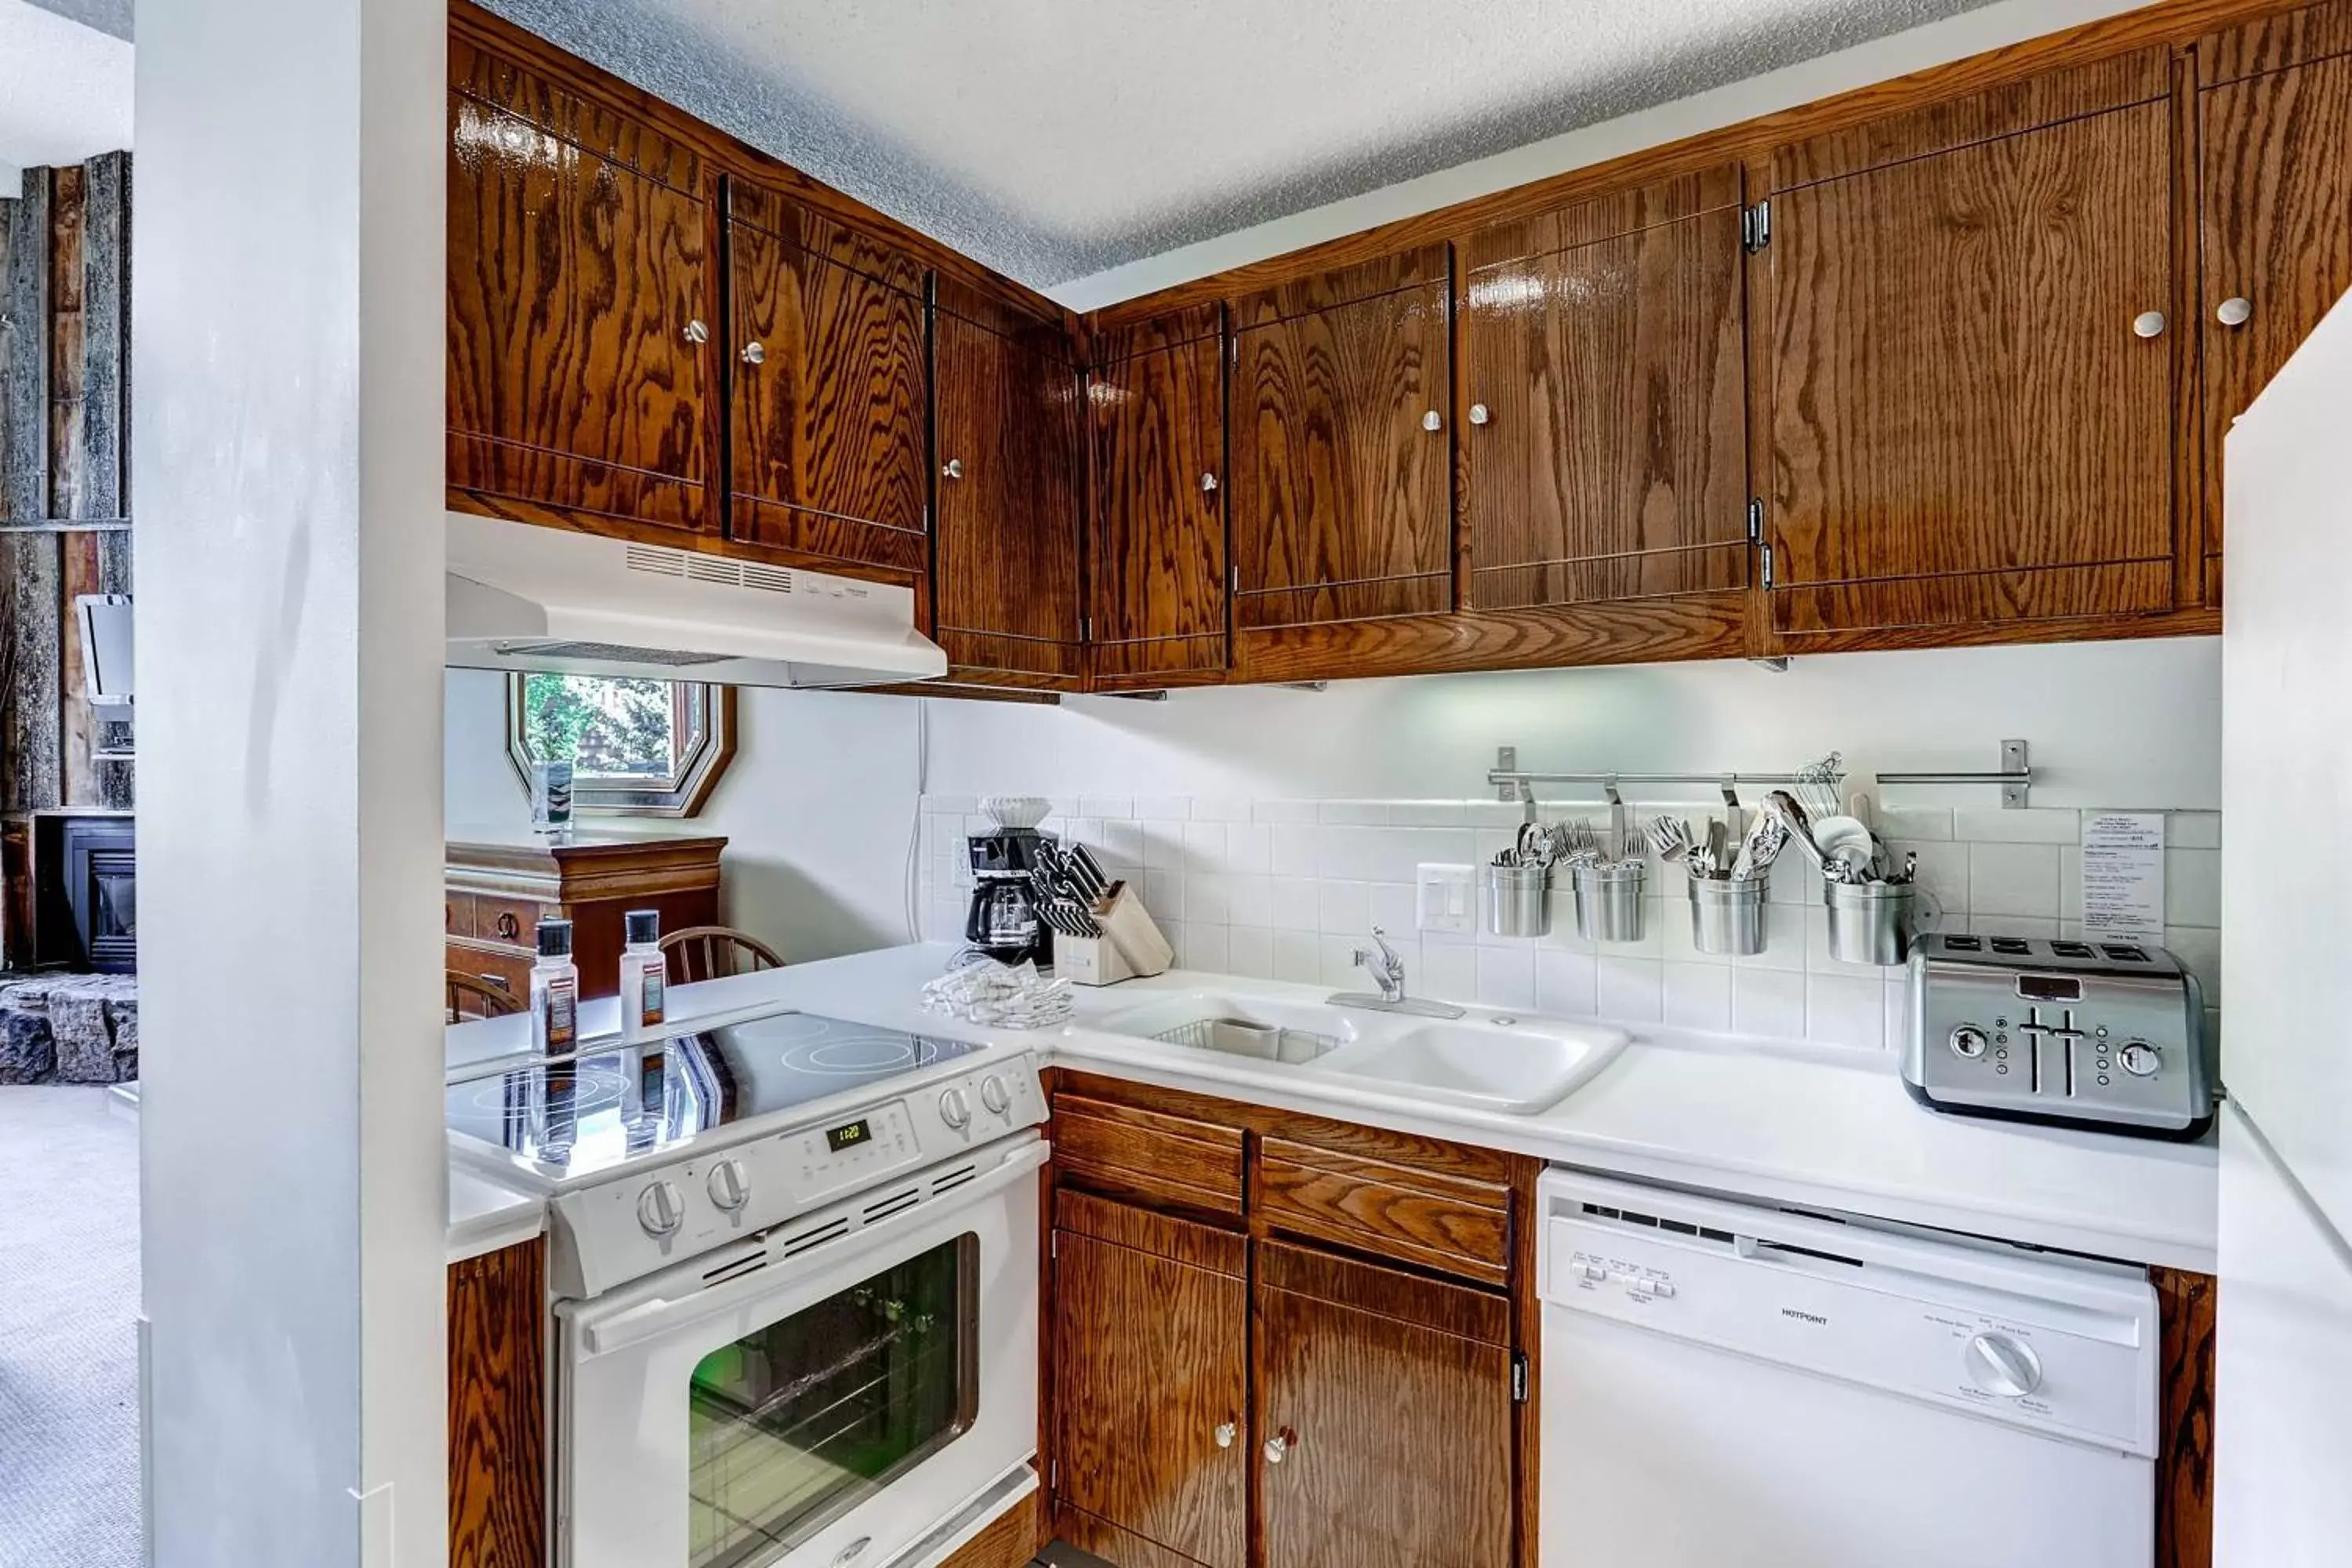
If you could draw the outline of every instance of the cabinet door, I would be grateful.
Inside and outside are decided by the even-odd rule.
[[[1115,1531],[1124,1531],[1212,1568],[1244,1568],[1247,1552],[1246,1340],[1249,1310],[1244,1237],[1082,1194],[1057,1194],[1054,1256],[1054,1356],[1058,1508],[1080,1510],[1084,1518],[1066,1518],[1065,1537],[1117,1557]]]
[[[1255,1349],[1264,1562],[1271,1568],[1357,1568],[1363,1564],[1412,1564],[1415,1568],[1489,1568],[1512,1561],[1516,1475],[1508,1299],[1499,1294],[1444,1283],[1278,1243],[1258,1245]]]
[[[1568,605],[1744,588],[1748,584],[1747,439],[1739,170],[1731,166],[1488,229],[1465,242],[1461,329],[1466,426],[1461,433],[1471,609]]]
[[[1135,689],[1221,679],[1227,664],[1223,368],[1220,310],[1213,306],[1124,331],[1095,345],[1099,358],[1087,381],[1087,416],[1093,510],[1090,674],[1097,689]]]
[[[956,679],[1020,687],[1075,688],[1082,678],[1078,563],[1080,431],[1077,376],[1057,330],[950,311],[950,287],[942,279],[935,324],[938,456],[937,628]]]
[[[1446,418],[1449,393],[1446,250],[1441,245],[1233,301],[1234,365],[1231,423],[1235,625],[1253,629],[1449,611],[1454,603]]]
[[[2202,180],[2201,248],[2208,597],[2217,603],[2222,531],[2223,437],[2323,316],[2352,286],[2352,5],[2338,4],[2265,19],[2200,45]]]
[[[1921,627],[1944,639],[1961,627],[2162,611],[2173,604],[2175,344],[2168,57],[2154,50],[1779,150],[1762,268],[1769,300],[1772,493],[1770,598],[1776,629],[1790,638],[1857,629]]]
[[[730,531],[734,537],[808,557],[817,568],[909,583],[929,567],[924,268],[915,258],[752,185],[730,180],[728,196],[731,290],[727,351],[733,355]]]
[[[707,409],[713,294],[707,267],[709,210],[699,157],[657,132],[457,38],[451,39],[447,192],[447,480],[454,506],[626,533],[635,529],[701,530],[712,522],[709,479],[717,439]]]

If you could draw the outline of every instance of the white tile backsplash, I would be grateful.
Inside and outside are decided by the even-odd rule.
[[[1046,828],[1091,846],[1112,875],[1134,879],[1187,966],[1358,990],[1371,984],[1350,958],[1378,924],[1406,960],[1412,994],[1550,1015],[1593,1016],[1864,1050],[1898,1050],[1908,1025],[1904,971],[1836,963],[1812,879],[1792,857],[1772,880],[1764,952],[1735,960],[1696,951],[1681,874],[1653,862],[1642,942],[1594,944],[1575,935],[1572,895],[1563,879],[1551,897],[1551,932],[1536,940],[1418,932],[1412,877],[1419,863],[1479,864],[1509,841],[1520,807],[1487,800],[1251,800],[1239,797],[1094,797],[1060,801]],[[1916,850],[1924,902],[1938,910],[1937,929],[2042,937],[2080,934],[2081,812],[2053,808],[1880,806],[1875,819],[1895,857]],[[2168,813],[2166,868],[2167,943],[2204,981],[2209,1005],[2218,1005],[2220,813]],[[926,929],[940,940],[960,939],[969,878],[962,837],[983,826],[968,797],[926,796],[919,844]],[[1663,807],[1703,828],[1708,814],[1681,801]],[[1570,814],[1600,824],[1606,813],[1591,807]]]

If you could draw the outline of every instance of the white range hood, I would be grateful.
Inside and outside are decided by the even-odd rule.
[[[584,673],[774,687],[848,687],[931,679],[947,673],[945,653],[913,627],[915,595],[907,588],[451,512],[446,515],[447,665],[454,668]]]

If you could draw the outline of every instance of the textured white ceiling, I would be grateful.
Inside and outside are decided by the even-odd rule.
[[[21,0],[0,0],[0,165],[21,167],[69,163],[131,145],[132,47],[127,42]],[[16,196],[16,183],[0,176],[0,196]]]
[[[515,21],[914,226],[1040,288],[1752,76],[1989,3],[1982,0],[488,0]]]

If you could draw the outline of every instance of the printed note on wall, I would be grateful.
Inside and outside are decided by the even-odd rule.
[[[2101,813],[2085,816],[2082,837],[2082,906],[2085,938],[2160,942],[2164,933],[2164,870],[2165,819],[2162,814]]]

